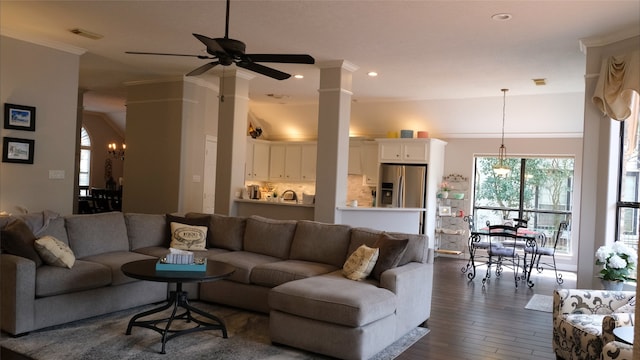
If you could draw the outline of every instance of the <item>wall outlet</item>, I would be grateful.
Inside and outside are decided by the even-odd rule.
[[[65,177],[65,171],[63,170],[49,170],[49,179],[64,179]]]

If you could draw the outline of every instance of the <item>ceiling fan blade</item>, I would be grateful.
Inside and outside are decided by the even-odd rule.
[[[314,58],[309,55],[303,54],[246,54],[245,56],[255,62],[263,62],[286,63],[310,64],[314,64],[315,62]]]
[[[200,34],[193,33],[193,35],[207,47],[207,51],[211,54],[218,52],[227,53],[224,49],[216,40]]]
[[[288,79],[291,75],[272,68],[261,65],[256,63],[248,62],[241,61],[236,64],[238,66],[261,74],[279,80],[283,80]]]
[[[206,63],[208,64],[203,65],[185,75],[187,76],[195,76],[200,75],[204,73],[219,64],[219,62],[215,61],[217,62]]]
[[[130,54],[151,55],[175,56],[192,57],[196,57],[200,59],[213,59],[214,57],[203,55],[182,54],[168,53],[145,52],[128,51],[124,53]]]

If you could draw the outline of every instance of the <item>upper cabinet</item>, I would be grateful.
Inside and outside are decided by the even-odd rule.
[[[313,143],[314,144],[306,144],[302,145],[301,150],[301,181],[316,181],[317,153],[317,144]]]
[[[362,175],[362,167],[361,156],[362,152],[361,141],[357,140],[350,140],[349,145],[348,170],[348,175]]]
[[[262,140],[248,139],[247,143],[245,180],[264,181],[269,180],[269,166],[270,146],[268,142]]]
[[[427,163],[429,158],[429,149],[430,139],[401,139],[378,139],[379,145],[379,158],[380,162],[393,163]]]
[[[315,143],[295,143],[275,142],[271,144],[271,155],[269,163],[269,181],[315,181],[316,175],[316,161],[317,147]]]
[[[378,173],[379,169],[378,154],[378,143],[374,141],[366,141],[362,143],[361,152],[361,159],[364,184],[370,186],[378,186]]]

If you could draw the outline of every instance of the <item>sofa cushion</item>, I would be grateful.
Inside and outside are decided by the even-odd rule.
[[[268,303],[272,309],[298,316],[330,323],[351,327],[360,327],[395,313],[396,309],[396,295],[387,289],[379,288],[368,280],[358,282],[347,279],[342,274],[340,270],[328,274],[288,282],[274,288],[269,292]]]
[[[380,249],[376,248],[371,248],[365,245],[361,245],[358,249],[349,256],[343,267],[343,273],[348,279],[360,281],[368,277],[375,265],[380,253]]]
[[[300,220],[297,225],[291,247],[289,259],[303,260],[314,262],[319,262],[332,265],[338,268],[342,267],[346,259],[349,246],[351,227],[347,225],[327,224],[312,221]]]
[[[37,252],[45,263],[52,266],[65,267],[71,269],[75,262],[75,256],[70,248],[66,244],[52,236],[45,236],[36,240],[34,245]]]
[[[296,229],[297,221],[293,220],[273,220],[258,216],[251,216],[247,221],[244,237],[243,250],[250,252],[285,259],[289,257],[291,247],[291,243]]]
[[[71,269],[45,265],[36,269],[36,286],[35,293],[36,297],[43,297],[70,293],[88,290],[111,285],[112,273],[110,269],[104,265],[93,262],[81,260],[77,260]]]
[[[426,235],[420,234],[407,234],[403,233],[389,232],[390,235],[396,238],[406,238],[409,240],[407,248],[398,265],[401,266],[413,261],[417,262],[426,263],[433,259],[429,256],[429,240]],[[354,228],[351,232],[351,238],[348,252],[349,254],[356,250],[360,245],[364,244],[370,247],[377,241],[382,231],[375,230],[367,228]]]
[[[207,234],[208,226],[201,226],[189,225],[177,222],[170,222],[171,234],[171,241],[170,246],[171,248],[189,251],[201,251],[206,250],[207,238]]]
[[[52,236],[58,240],[68,245],[69,245],[69,242],[65,225],[65,218],[61,216],[54,217],[56,218],[51,218],[45,227],[38,233],[37,237]]]
[[[209,223],[208,227],[207,246],[235,251],[243,249],[243,245],[246,222],[246,218],[242,217],[229,216],[214,214],[210,214],[191,212],[184,215],[188,218],[204,218],[208,219]]]
[[[83,215],[70,215],[65,218],[66,226],[69,240],[69,244],[77,259],[82,259],[89,256],[110,252],[121,251],[129,251],[129,242],[127,234],[127,230],[123,214],[119,212],[111,212],[106,213]]]
[[[327,264],[297,260],[284,260],[275,262],[265,263],[257,266],[252,269],[250,276],[251,283],[268,287],[274,287],[290,281],[296,280],[328,273],[336,270],[335,266]]]
[[[147,214],[127,213],[125,216],[125,221],[131,249],[134,250],[147,247],[158,246],[163,246],[166,248],[166,224],[165,215],[161,214]]]
[[[371,272],[371,277],[377,280],[380,280],[381,274],[385,271],[397,267],[406,250],[409,240],[407,239],[397,239],[385,233],[383,233],[372,247],[374,248],[378,248],[380,253],[373,269]]]
[[[0,231],[0,244],[2,251],[14,255],[26,258],[34,261],[37,267],[41,266],[44,263],[34,248],[34,244],[36,237],[26,223],[20,219],[15,219],[3,227]]]
[[[251,271],[257,266],[262,264],[280,261],[279,258],[256,253],[243,251],[235,251],[233,252],[226,252],[208,256],[209,259],[226,263],[235,267],[235,270],[227,280],[248,284],[251,282]]]
[[[627,303],[614,309],[614,313],[635,313],[636,301],[636,300],[635,296],[632,296]]]
[[[138,281],[123,274],[121,270],[122,265],[129,262],[147,259],[154,259],[154,257],[134,252],[126,252],[113,252],[100,254],[84,258],[84,260],[94,262],[103,265],[109,269],[111,273],[111,285],[118,285]]]
[[[242,217],[224,216],[215,214],[211,216],[209,243],[210,246],[234,251],[242,250],[247,219]]]

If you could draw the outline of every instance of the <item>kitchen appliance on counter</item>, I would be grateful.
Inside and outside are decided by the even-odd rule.
[[[250,199],[261,199],[261,195],[260,186],[258,185],[250,185],[247,187],[247,191]]]
[[[382,163],[380,166],[380,172],[378,192],[377,207],[398,208],[413,208],[426,209],[426,191],[427,165],[423,164],[392,164]],[[420,228],[422,233],[424,233],[425,216],[426,210],[422,212]]]

